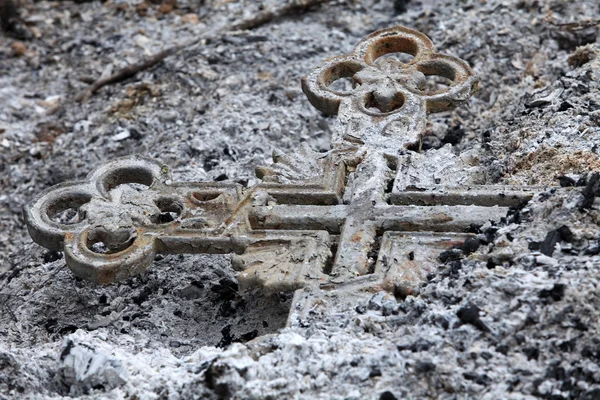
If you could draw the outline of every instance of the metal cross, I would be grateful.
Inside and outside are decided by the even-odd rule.
[[[419,284],[437,263],[438,253],[466,241],[468,227],[500,219],[510,207],[529,199],[540,189],[529,187],[469,185],[468,162],[447,148],[423,154],[418,152],[427,113],[446,110],[468,99],[477,88],[478,83],[467,63],[457,58],[436,53],[431,41],[422,33],[400,26],[373,33],[361,41],[351,54],[328,60],[302,80],[303,91],[314,106],[327,114],[339,114],[333,132],[331,151],[316,153],[305,145],[296,154],[273,154],[273,165],[256,169],[263,182],[246,190],[237,184],[172,182],[168,167],[144,157],[132,156],[112,161],[91,172],[85,181],[60,184],[45,191],[24,208],[31,237],[42,246],[65,252],[67,264],[77,276],[103,284],[138,275],[152,264],[156,253],[235,253],[233,261],[241,286],[262,285],[266,292],[297,290],[291,323],[328,295],[353,299],[361,294],[383,289],[402,297],[417,293]],[[444,91],[427,89],[428,76],[442,76],[451,83]],[[333,89],[333,82],[350,79],[352,87],[345,91]],[[391,53],[406,53],[415,57],[407,64],[390,57]]]

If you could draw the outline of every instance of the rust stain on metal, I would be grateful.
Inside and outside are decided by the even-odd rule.
[[[359,232],[352,236],[351,241],[356,242],[360,242],[363,238],[361,232]]]
[[[432,217],[432,220],[437,223],[443,223],[450,222],[454,220],[454,218],[449,215],[444,213],[439,213],[441,214],[437,214]]]

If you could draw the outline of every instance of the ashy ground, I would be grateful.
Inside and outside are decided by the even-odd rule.
[[[285,1],[224,0],[147,2],[110,0],[103,2],[24,1],[14,21],[0,34],[0,399],[51,399],[69,396],[84,399],[370,399],[600,399],[600,205],[596,172],[600,167],[600,57],[598,25],[600,6],[597,1],[524,0],[404,1],[333,0],[248,29],[218,34],[232,23],[281,6]],[[425,32],[441,51],[467,60],[481,79],[481,89],[468,103],[451,112],[430,116],[424,141],[425,152],[450,144],[454,151],[471,151],[482,168],[482,183],[556,185],[495,226],[486,226],[480,234],[483,245],[468,257],[441,264],[417,296],[399,300],[379,295],[331,321],[314,317],[298,328],[284,328],[291,296],[240,292],[228,256],[159,256],[147,274],[113,286],[98,287],[72,277],[61,253],[46,251],[30,241],[21,214],[22,207],[38,192],[60,182],[83,178],[89,170],[115,157],[136,153],[156,158],[172,167],[175,179],[255,183],[254,167],[268,163],[273,149],[292,152],[304,141],[317,150],[327,150],[332,119],[314,110],[300,91],[300,78],[326,58],[347,52],[367,33],[400,24]],[[93,82],[170,46],[200,37],[206,38],[127,80],[107,86],[82,101],[73,98]]]

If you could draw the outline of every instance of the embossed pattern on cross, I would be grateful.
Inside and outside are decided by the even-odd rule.
[[[256,169],[262,182],[254,187],[208,182],[173,182],[168,167],[140,155],[117,159],[92,171],[84,181],[63,183],[46,190],[25,207],[25,216],[32,239],[44,247],[65,252],[66,262],[75,275],[102,285],[138,275],[151,265],[157,253],[236,253],[232,261],[242,288],[260,284],[266,292],[305,290],[296,293],[296,303],[309,293],[343,290],[370,292],[384,289],[399,297],[417,293],[420,282],[431,272],[441,251],[458,246],[469,237],[468,228],[502,218],[508,209],[530,199],[540,188],[520,186],[483,186],[470,184],[465,161],[447,148],[423,154],[419,151],[427,114],[447,110],[465,101],[477,90],[478,82],[467,63],[457,58],[437,53],[430,39],[420,32],[400,26],[375,32],[362,40],[350,54],[329,59],[302,79],[302,88],[312,105],[324,113],[338,115],[332,134],[331,149],[325,153],[314,152],[305,144],[294,154],[274,153],[272,165]],[[450,82],[447,88],[429,89],[427,77],[440,76]],[[389,56],[396,53],[407,53],[414,58],[406,63]],[[345,90],[335,88],[334,82],[351,81]]]

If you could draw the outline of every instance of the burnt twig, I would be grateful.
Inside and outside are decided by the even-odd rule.
[[[580,21],[568,23],[557,23],[551,20],[547,20],[548,23],[563,30],[572,32],[600,26],[600,18],[596,19],[591,19]]]
[[[139,72],[146,70],[157,64],[164,59],[180,50],[181,46],[174,46],[161,51],[138,63],[126,66],[117,72],[105,78],[102,78],[96,81],[87,88],[74,97],[74,101],[84,101],[91,95],[101,88],[107,85],[117,83],[129,78],[135,75]]]
[[[126,66],[108,77],[99,79],[75,96],[72,101],[68,101],[49,112],[49,114],[53,114],[67,104],[84,101],[104,86],[117,83],[134,76],[138,73],[147,70],[160,62],[166,58],[194,45],[198,44],[212,35],[210,34],[204,34],[199,37],[185,43],[180,43],[161,51],[138,63]],[[254,29],[265,24],[282,17],[300,12],[304,12],[311,7],[322,4],[329,0],[292,0],[291,2],[277,9],[266,9],[248,18],[243,19],[219,30],[215,36],[221,36],[227,32],[233,31]]]

